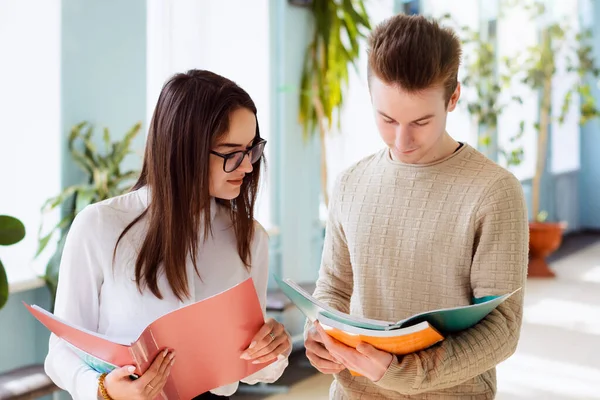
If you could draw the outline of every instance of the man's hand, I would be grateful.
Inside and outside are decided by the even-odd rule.
[[[379,381],[383,376],[389,367],[393,360],[393,355],[389,353],[381,351],[366,343],[361,343],[357,346],[356,350],[344,344],[329,336],[317,321],[315,326],[326,348],[333,357],[340,361],[349,369],[358,373],[374,382]]]
[[[322,373],[327,374],[333,374],[338,373],[344,370],[345,366],[343,365],[331,355],[324,345],[320,335],[315,326],[313,326],[308,330],[304,345],[306,350],[306,355],[311,364]]]

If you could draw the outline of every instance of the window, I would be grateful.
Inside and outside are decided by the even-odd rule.
[[[444,0],[422,0],[422,6],[423,14],[435,18],[440,18],[446,14],[449,14],[456,25],[461,26],[467,26],[473,30],[479,30],[480,23],[482,16],[482,10],[478,0],[463,0],[459,2],[451,2]],[[458,104],[454,111],[448,114],[447,127],[447,131],[455,140],[468,143],[477,149],[478,133],[478,129],[468,112],[467,106],[467,102],[472,102],[474,94],[465,87],[462,90]],[[464,68],[462,63],[461,65],[458,77],[459,83],[464,77]],[[468,52],[470,48],[463,48],[464,53]],[[456,28],[453,24],[449,26]],[[488,3],[488,7],[492,6]]]
[[[26,229],[26,238],[16,245],[1,248],[0,257],[8,272],[10,283],[29,279],[35,275],[33,270],[43,273],[47,259],[33,260],[37,247],[37,233],[41,219],[40,209],[45,200],[59,193],[61,176],[61,145],[63,136],[60,125],[60,32],[61,10],[60,2],[37,2],[35,13],[28,2],[0,2],[0,51],[3,61],[0,65],[0,108],[3,112],[0,122],[0,214],[12,215],[24,222]],[[54,221],[48,218],[48,227]],[[58,223],[58,214],[54,220]],[[48,256],[53,252],[47,250]]]
[[[580,131],[579,122],[580,114],[579,110],[580,102],[578,96],[573,96],[571,106],[563,124],[553,122],[551,128],[551,145],[552,163],[549,167],[552,173],[557,174],[578,170],[580,166]],[[577,75],[566,71],[566,59],[569,55],[575,59],[575,55],[565,50],[561,56],[556,56],[557,66],[557,71],[552,83],[552,95],[554,106],[553,113],[555,117],[559,116],[566,92],[577,82]],[[552,1],[549,6],[553,7],[553,15],[557,20],[566,19],[574,31],[580,30],[578,2],[570,2]],[[575,46],[575,41],[571,34],[568,46]]]
[[[521,164],[510,169],[519,180],[529,179],[533,177],[535,169],[537,134],[533,126],[537,119],[539,111],[539,103],[537,94],[530,89],[527,85],[520,83],[518,79],[513,79],[510,92],[505,91],[500,101],[508,102],[511,95],[519,95],[523,100],[523,105],[512,102],[498,118],[498,141],[499,147],[510,150],[512,145],[509,139],[519,132],[519,123],[525,120],[525,129],[523,137],[517,145],[522,145],[524,150],[524,156]],[[503,11],[503,15],[498,22],[498,58],[501,59],[505,57],[512,58],[524,51],[530,46],[535,46],[538,42],[538,30],[536,24],[531,21],[529,14],[517,7],[506,7]]]

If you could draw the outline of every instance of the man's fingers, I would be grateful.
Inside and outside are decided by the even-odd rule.
[[[308,332],[307,339],[315,341],[319,343],[323,343],[322,339],[317,329],[314,326],[310,328]]]
[[[328,344],[331,340],[331,338],[324,329],[318,321],[316,321],[314,325],[321,339],[324,343],[324,344]]]
[[[342,370],[346,368],[342,364],[325,359],[318,356],[314,354],[307,353],[307,357],[313,366],[321,371],[324,369],[337,370]]]
[[[362,342],[357,345],[356,350],[362,354],[370,358],[374,358],[378,356],[380,352],[380,351],[371,345],[367,343]]]
[[[337,353],[342,352],[342,353],[350,351],[354,351],[356,350],[348,346],[327,334],[323,327],[317,322],[317,329],[322,337],[324,346],[331,352],[333,349]]]
[[[347,369],[344,367],[340,367],[342,368],[332,369],[319,369],[319,371],[325,374],[336,374],[341,372],[345,369]]]
[[[335,351],[336,353],[341,352],[347,349],[351,348],[328,335],[319,322],[316,322],[315,326],[321,337],[324,345],[327,350],[331,352]]]
[[[309,351],[313,353],[317,356],[323,359],[328,360],[335,363],[339,363],[339,361],[321,344],[317,342],[311,341],[307,341],[305,347],[308,353]]]
[[[357,355],[362,356],[358,351],[344,344],[336,339],[329,336],[325,331],[321,325],[317,321],[316,327],[324,341],[324,344],[326,348],[330,353],[334,357],[338,360],[343,364],[348,367],[354,366],[357,360]]]

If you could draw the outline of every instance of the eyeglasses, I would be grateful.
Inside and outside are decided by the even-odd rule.
[[[223,168],[224,172],[228,173],[232,172],[238,168],[241,164],[246,156],[249,155],[250,161],[252,164],[256,163],[260,159],[263,154],[265,145],[266,145],[267,141],[263,139],[261,139],[247,150],[241,151],[236,151],[231,153],[225,154],[219,153],[211,150],[210,153],[222,158],[223,158]]]

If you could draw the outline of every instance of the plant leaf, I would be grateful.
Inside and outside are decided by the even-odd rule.
[[[103,131],[103,139],[105,147],[105,152],[108,153],[110,152],[110,133],[108,128],[106,126]]]
[[[42,212],[47,212],[52,210],[62,204],[78,190],[86,186],[82,185],[73,185],[68,187],[61,192],[58,196],[51,198],[45,202],[42,208]]]
[[[6,272],[1,260],[0,261],[0,308],[1,310],[6,303],[8,299],[9,291],[8,280]]]
[[[361,15],[355,9],[351,0],[343,0],[343,9],[351,15],[353,20],[359,23],[367,28],[370,28],[370,22],[366,13]],[[364,5],[360,6],[361,11],[365,11]],[[359,4],[364,2],[360,1]]]
[[[66,233],[62,235],[58,243],[57,248],[55,252],[51,258],[46,266],[44,277],[43,277],[47,287],[49,290],[51,295],[52,303],[51,310],[54,306],[54,301],[56,294],[56,290],[58,285],[60,264],[66,240],[67,235]]]
[[[24,238],[26,233],[25,228],[22,222],[18,219],[14,217],[5,215],[0,215],[0,244],[5,246],[12,245],[19,242]]]
[[[128,171],[114,178],[113,184],[109,186],[118,187],[125,182],[137,180],[139,178],[140,172],[138,171]]]
[[[122,141],[118,142],[113,147],[113,152],[107,157],[111,160],[110,164],[114,166],[120,165],[126,155],[130,153],[130,149],[133,139],[137,136],[141,129],[141,122],[138,122],[126,133]]]
[[[48,234],[40,238],[38,244],[38,248],[37,250],[34,258],[37,258],[43,251],[47,246],[54,233],[54,229],[52,229]]]
[[[48,234],[40,238],[38,245],[38,249],[34,258],[37,258],[44,250],[47,246],[50,240],[56,231],[60,232],[65,229],[69,228],[73,220],[73,215],[69,214],[62,219],[56,226],[52,228]],[[41,236],[41,229],[38,235]]]
[[[84,121],[77,124],[71,128],[70,134],[68,140],[68,148],[70,152],[72,150],[74,146],[74,142],[77,138],[81,137],[81,130],[88,124],[87,121]]]
[[[88,205],[92,204],[94,197],[98,194],[98,190],[94,186],[90,185],[81,189],[77,192],[75,204],[75,214],[77,214],[83,210]]]
[[[102,159],[95,145],[91,139],[93,134],[93,126],[89,125],[85,133],[81,136],[84,146],[84,153],[85,159],[87,159],[94,167],[98,168],[103,166]]]
[[[349,79],[348,68],[353,67],[358,71],[356,63],[360,49],[359,39],[367,35],[362,31],[370,29],[369,19],[363,0],[324,0],[312,2],[312,12],[314,20],[314,26],[313,37],[306,49],[300,83],[298,120],[302,126],[302,132],[305,142],[315,134],[318,128],[320,135],[324,135],[326,129],[331,130],[335,118],[337,118],[337,126],[341,129],[341,121],[339,117],[344,99],[344,91],[347,87]]]
[[[132,141],[141,130],[141,122],[134,124],[125,134],[121,140],[111,143],[109,130],[104,127],[102,135],[102,142],[95,141],[93,137],[93,130],[91,125],[84,121],[72,127],[69,137],[69,149],[74,160],[87,174],[87,180],[85,184],[77,184],[66,188],[58,195],[47,200],[42,208],[42,214],[63,205],[66,211],[64,218],[48,233],[42,236],[43,228],[43,222],[38,231],[39,242],[36,257],[46,248],[55,232],[59,231],[60,237],[55,251],[47,264],[44,278],[53,300],[55,295],[58,282],[58,273],[61,257],[68,231],[76,215],[89,204],[123,193],[127,190],[126,183],[139,176],[140,171],[128,171],[124,174],[120,174],[120,164],[126,155],[132,152],[130,149]],[[106,152],[100,152],[94,143],[103,143],[100,148],[105,148]],[[76,148],[79,144],[83,144],[80,149]]]

